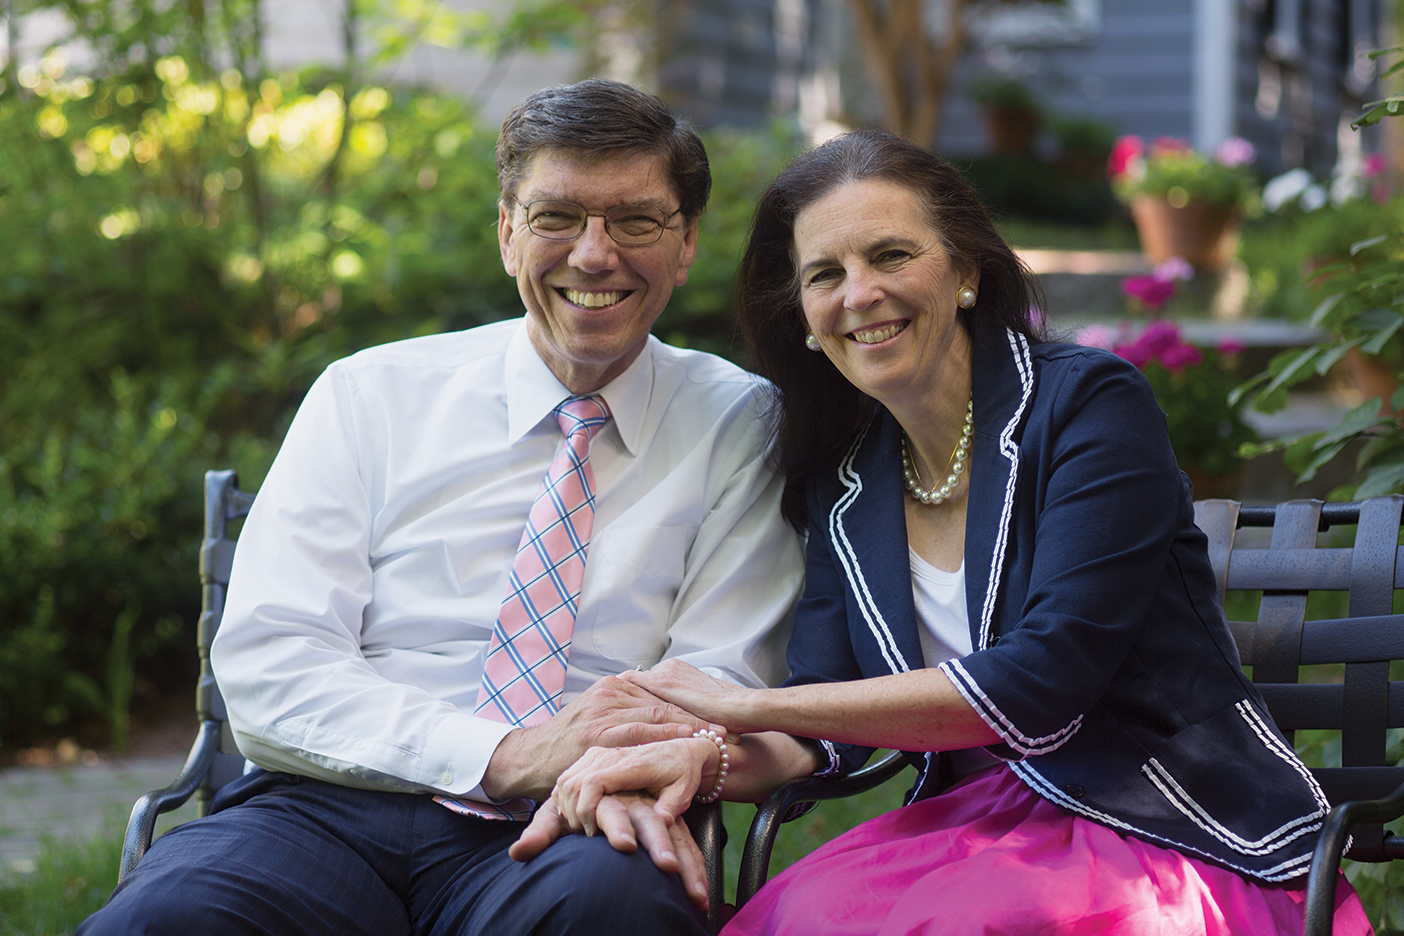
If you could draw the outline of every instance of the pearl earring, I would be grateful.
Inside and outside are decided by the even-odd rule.
[[[973,308],[976,302],[977,295],[974,289],[968,286],[960,288],[957,294],[957,303],[960,308],[967,310]]]
[[[821,350],[820,341],[812,331],[807,333],[804,343],[809,350],[817,352]]]

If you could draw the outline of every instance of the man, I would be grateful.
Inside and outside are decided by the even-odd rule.
[[[695,847],[681,829],[655,830],[636,854],[620,854],[601,838],[574,836],[525,864],[507,856],[533,800],[545,799],[559,774],[593,745],[631,745],[715,728],[611,675],[675,656],[743,684],[773,682],[783,674],[784,621],[800,587],[801,549],[778,515],[779,482],[765,466],[764,389],[732,364],[660,344],[648,331],[690,268],[711,179],[701,141],[652,97],[615,82],[592,80],[535,93],[506,117],[498,145],[501,261],[518,282],[526,318],[374,348],[333,364],[306,397],[244,527],[213,659],[241,751],[258,767],[220,792],[213,814],[163,836],[82,932],[466,933],[700,933]]]

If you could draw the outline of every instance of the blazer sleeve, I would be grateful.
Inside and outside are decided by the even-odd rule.
[[[848,625],[847,602],[843,576],[831,551],[825,526],[827,511],[820,503],[815,484],[811,482],[806,495],[809,517],[809,527],[806,548],[806,575],[803,595],[796,608],[794,629],[786,652],[791,674],[784,685],[795,685],[858,680],[864,676],[854,653]],[[824,739],[814,739],[829,757],[829,764],[817,773],[822,775],[840,770],[851,771],[863,765],[875,749],[871,747],[832,743]]]
[[[1005,589],[1024,596],[1021,607],[998,609],[996,638],[991,646],[940,666],[1004,743],[990,750],[1009,760],[1056,750],[1077,732],[1085,714],[1101,699],[1130,652],[1157,594],[1176,573],[1170,555],[1184,506],[1179,473],[1162,414],[1144,377],[1126,362],[1107,354],[1077,355],[1050,380],[1046,369],[1038,392],[1048,404],[1034,406],[1020,446],[1019,492],[1013,517],[1011,574],[1027,575],[1026,587]],[[1031,544],[1032,555],[1018,555]]]

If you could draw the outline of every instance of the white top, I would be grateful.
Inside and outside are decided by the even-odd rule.
[[[963,657],[972,652],[964,579],[964,564],[955,572],[943,571],[930,564],[909,546],[914,597],[919,625],[918,630],[925,666],[932,667],[947,660]]]
[[[948,572],[934,567],[909,546],[909,551],[915,602],[919,626],[918,630],[925,666],[932,667],[947,660],[960,658],[971,653],[973,645],[969,625],[963,563],[956,572]],[[982,747],[947,751],[953,782],[981,769],[998,764],[1000,760]]]
[[[355,786],[475,796],[493,750],[511,727],[472,715],[487,646],[525,519],[562,437],[551,411],[568,393],[535,353],[520,319],[368,349],[331,365],[308,391],[239,538],[222,625],[211,655],[241,752],[260,766]],[[636,362],[601,391],[614,417],[591,443],[597,508],[565,686],[566,703],[600,677],[676,656],[723,678],[754,686],[783,680],[789,613],[802,585],[803,556],[798,537],[779,517],[780,480],[764,467],[763,397],[758,380],[715,356],[674,349],[651,338]]]

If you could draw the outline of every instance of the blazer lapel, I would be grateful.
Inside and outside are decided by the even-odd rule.
[[[967,605],[974,650],[988,648],[998,635],[995,613],[1008,557],[1019,468],[1019,442],[1034,387],[1032,359],[1027,339],[1007,330],[1000,346],[988,348],[977,342],[974,349],[972,388],[974,408],[971,485],[967,510],[965,550]]]
[[[829,543],[848,577],[850,593],[858,611],[858,625],[851,628],[865,674],[871,676],[910,671],[923,667],[912,588],[904,511],[899,424],[881,407],[855,449],[840,467],[840,478],[848,493],[838,499],[828,518]]]

